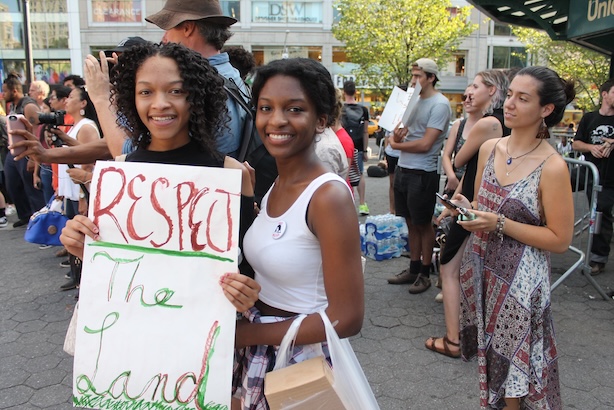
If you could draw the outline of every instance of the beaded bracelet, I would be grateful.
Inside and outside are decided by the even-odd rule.
[[[503,235],[505,220],[505,216],[502,214],[498,214],[497,222],[495,230],[496,235],[497,235],[502,242],[503,239]]]

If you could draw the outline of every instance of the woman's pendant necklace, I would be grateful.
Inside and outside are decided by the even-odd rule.
[[[509,141],[508,139],[508,144],[506,144],[506,152],[508,159],[507,157],[506,163],[507,165],[511,165],[513,161],[513,160],[524,157],[528,155],[534,151],[540,146],[543,139],[540,139],[540,141],[537,145],[527,152],[518,156],[514,157],[509,153]]]
[[[506,153],[508,157],[506,161],[507,166],[511,165],[513,160],[515,159],[522,158],[522,160],[518,161],[516,165],[510,170],[506,170],[506,176],[509,176],[518,166],[522,164],[529,154],[536,150],[541,144],[544,140],[542,138],[539,143],[533,148],[529,151],[524,154],[520,155],[516,157],[512,157],[509,153],[508,149],[508,145],[506,145]]]

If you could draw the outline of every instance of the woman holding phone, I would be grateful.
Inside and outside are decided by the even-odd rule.
[[[544,139],[549,137],[548,128],[562,120],[566,105],[575,97],[573,84],[563,80],[549,68],[536,66],[521,69],[510,84],[504,106],[504,122],[511,130],[511,136],[485,142],[480,149],[475,187],[476,196],[471,200],[459,194],[455,197],[457,205],[470,209],[476,219],[458,223],[472,234],[464,255],[461,270],[461,347],[463,358],[468,359],[478,355],[481,408],[512,409],[562,409],[550,295],[550,252],[564,253],[572,240],[574,207],[568,168],[562,157]]]

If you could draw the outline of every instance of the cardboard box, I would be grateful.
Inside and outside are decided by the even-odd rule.
[[[311,410],[316,409],[339,410],[346,410],[333,387],[333,374],[331,369],[324,357],[320,356],[274,371],[267,373],[265,377],[264,388],[265,395],[271,410],[280,410],[287,409],[290,405],[292,410]]]

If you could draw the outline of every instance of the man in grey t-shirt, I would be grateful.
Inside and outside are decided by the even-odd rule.
[[[434,88],[438,80],[438,66],[432,59],[421,58],[412,66],[412,87],[418,81],[422,87],[419,100],[410,118],[408,128],[396,128],[390,146],[401,151],[395,174],[394,189],[396,214],[405,218],[409,229],[410,267],[387,281],[392,284],[412,283],[408,291],[413,294],[424,292],[431,286],[430,275],[433,247],[435,236],[432,220],[439,183],[439,176],[437,172],[437,162],[449,124],[450,108],[447,98]]]

